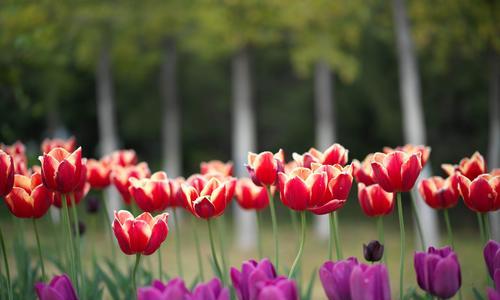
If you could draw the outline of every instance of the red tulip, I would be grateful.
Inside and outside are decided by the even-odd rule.
[[[371,162],[373,158],[373,153],[369,153],[361,163],[357,160],[355,158],[352,162],[353,172],[354,177],[358,183],[362,183],[368,186],[374,184],[375,184],[375,182],[373,178],[373,171],[371,166]]]
[[[120,166],[125,167],[137,165],[138,159],[137,155],[135,151],[130,149],[131,150],[121,150],[115,151],[112,153],[104,157],[103,160],[107,161],[110,165],[115,166]]]
[[[72,153],[71,153],[62,148],[55,148],[39,157],[42,169],[42,177],[44,185],[50,189],[62,193],[69,193],[75,190],[80,181],[82,174],[82,151],[80,147]]]
[[[251,209],[260,210],[266,208],[269,204],[269,198],[266,189],[262,187],[257,186],[253,183],[251,179],[247,178],[240,178],[237,183],[236,188],[236,199],[240,206],[245,209]]]
[[[87,172],[86,169],[85,158],[83,161],[81,174],[80,179],[75,189],[71,194],[64,197],[69,208],[73,203],[77,204],[86,196],[90,189],[90,184],[87,182],[86,177]],[[54,197],[53,204],[58,208],[62,208],[62,197],[65,196],[58,192],[54,192]]]
[[[182,177],[177,177],[177,178],[169,180],[169,184],[171,192],[172,197],[171,200],[171,204],[168,206],[174,207],[172,208],[179,207],[186,208],[186,202],[183,196],[182,197],[183,194],[181,190],[181,185],[185,183],[185,179]]]
[[[459,191],[466,205],[473,211],[482,213],[495,211],[500,209],[500,176],[493,176],[489,174],[484,174],[480,175],[471,181],[471,180],[462,174],[458,174],[458,183]]]
[[[427,204],[431,207],[435,209],[445,209],[453,207],[457,204],[459,196],[458,192],[457,187],[458,182],[457,175],[453,175],[445,179],[441,177],[437,176],[422,180],[419,185],[419,191],[421,195]]]
[[[288,174],[280,172],[278,177],[281,202],[285,205],[293,210],[302,211],[306,210],[322,200],[326,191],[328,182],[327,174],[324,172],[312,173],[314,172],[310,169],[302,167],[298,167]]]
[[[362,183],[358,183],[358,199],[361,207],[363,211],[367,216],[374,217],[386,215],[390,214],[393,210],[395,201],[394,200],[394,193],[387,192],[377,184],[367,186]]]
[[[372,160],[373,178],[382,188],[388,192],[405,192],[411,190],[415,183],[422,169],[421,158],[420,160],[421,153],[418,152],[413,154],[409,154],[401,151],[395,151],[388,154],[380,153],[375,153]]]
[[[302,155],[295,153],[293,155],[294,160],[298,163],[298,165],[303,167],[310,168],[312,163],[318,163],[324,165],[331,165],[338,164],[343,166],[347,164],[348,158],[348,150],[343,147],[342,145],[335,143],[323,152],[319,151],[314,148],[310,148],[308,152],[307,152]]]
[[[156,172],[149,178],[140,178],[142,179],[132,178],[129,179],[130,184],[129,188],[129,192],[141,210],[146,212],[163,211],[171,204],[172,195],[168,178],[166,172]]]
[[[0,150],[0,197],[7,195],[11,191],[14,184],[14,171],[15,167],[14,165],[13,158],[2,150]]]
[[[87,162],[87,180],[93,189],[101,189],[105,188],[109,186],[111,182],[111,167],[106,160],[101,160],[89,159]]]
[[[471,158],[464,158],[460,161],[459,165],[443,164],[441,166],[446,173],[451,176],[457,171],[469,179],[473,180],[480,175],[487,172],[487,169],[485,161],[483,157],[479,152],[475,152]]]
[[[211,178],[204,186],[200,193],[194,186],[182,185],[181,189],[188,207],[192,214],[200,218],[207,219],[222,215],[227,205],[226,196],[226,185],[222,183],[216,178]]]
[[[284,155],[283,150],[280,149],[276,154],[267,151],[256,154],[249,151],[248,158],[248,163],[246,166],[249,174],[251,178],[256,185],[269,186],[275,184],[277,180],[278,172],[282,172],[284,169]]]
[[[112,225],[115,236],[122,251],[128,255],[137,254],[150,255],[154,253],[166,239],[169,230],[167,222],[168,218],[168,213],[163,213],[153,218],[152,215],[146,212],[141,214],[136,219],[129,211],[123,210],[116,212],[115,210],[115,217]]]
[[[420,153],[421,164],[423,168],[424,167],[428,160],[430,155],[431,149],[430,147],[422,145],[417,145],[407,144],[403,146],[399,146],[394,149],[393,149],[389,147],[384,147],[383,152],[384,150],[384,153],[388,154],[395,151],[401,151],[406,153],[410,155],[413,154]]]
[[[200,165],[200,173],[203,175],[212,173],[216,173],[221,174],[224,176],[232,176],[233,174],[233,163],[231,162],[225,163],[219,160],[211,160],[213,161],[203,162]]]
[[[327,186],[324,194],[320,201],[316,203],[314,203],[308,208],[312,213],[320,215],[330,213],[343,207],[347,200],[352,184],[353,179],[352,174],[352,167],[350,166],[343,167],[340,165],[321,165],[312,163],[311,167],[314,173],[319,173],[324,172],[327,177]]]
[[[76,138],[72,137],[68,139],[67,140],[55,138],[56,139],[47,139],[49,138],[44,139],[44,140],[41,145],[41,152],[45,154],[56,148],[62,148],[66,150],[68,152],[74,152],[76,147]]]
[[[14,170],[15,174],[25,175],[29,175],[27,166],[28,164],[28,160],[25,151],[25,147],[23,143],[17,140],[14,144],[10,145],[0,145],[0,149],[4,150],[8,154],[12,157],[14,164],[15,168]]]
[[[143,162],[135,166],[127,166],[129,167],[117,166],[113,167],[111,174],[111,181],[117,189],[121,195],[123,200],[127,204],[131,204],[131,196],[129,192],[129,188],[130,184],[129,179],[132,178],[138,178],[136,179],[146,178],[150,176],[150,171],[148,167],[147,163]]]
[[[11,192],[5,197],[5,201],[12,214],[19,218],[40,218],[47,212],[51,205],[53,200],[53,193],[42,184],[42,178],[39,173],[35,173],[30,177],[17,174],[15,175],[14,186]]]

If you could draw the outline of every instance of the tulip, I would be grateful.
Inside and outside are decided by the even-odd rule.
[[[72,207],[74,203],[76,205],[87,195],[90,190],[90,184],[86,180],[86,165],[84,162],[82,165],[82,170],[79,181],[75,189],[72,194],[72,199],[68,196],[65,197],[67,206]],[[58,208],[62,208],[62,198],[64,195],[58,192],[54,192],[54,197],[53,204]]]
[[[418,189],[422,197],[429,206],[435,209],[447,209],[453,207],[457,204],[459,195],[457,188],[458,180],[457,175],[453,175],[445,179],[441,178],[443,177],[435,176],[430,178],[424,179],[420,182]]]
[[[369,265],[359,264],[353,268],[350,278],[351,300],[391,300],[390,284],[388,272],[386,266],[382,264]]]
[[[138,161],[137,153],[133,150],[118,150],[104,157],[103,160],[107,161],[110,165],[115,166],[127,167],[136,165]]]
[[[206,283],[201,283],[197,285],[193,291],[191,300],[229,300],[230,296],[229,289],[224,287],[221,282],[218,278],[215,278]]]
[[[186,287],[184,281],[180,278],[175,278],[164,284],[158,280],[154,280],[151,286],[143,287],[139,288],[137,294],[137,299],[140,300],[187,300],[191,299],[191,295],[190,291]]]
[[[255,293],[250,299],[261,300],[275,299],[286,300],[299,300],[299,293],[295,281],[286,278],[282,276],[271,280],[257,282],[256,285]]]
[[[251,295],[255,294],[256,284],[260,281],[265,281],[275,279],[277,276],[275,269],[271,262],[267,259],[263,259],[259,262],[252,260],[244,261],[241,267],[241,273],[237,268],[232,267],[230,273],[231,280],[237,296],[238,300],[252,300]]]
[[[483,252],[484,258],[488,271],[488,272],[492,279],[494,279],[494,276],[495,270],[500,269],[500,243],[496,241],[490,239],[484,248]]]
[[[417,145],[407,144],[404,146],[399,146],[394,149],[393,149],[389,147],[384,147],[383,151],[385,152],[383,153],[390,153],[396,151],[401,151],[406,153],[410,155],[413,154],[420,153],[420,155],[422,167],[425,166],[425,165],[429,158],[431,150],[431,148],[423,145]]]
[[[47,212],[51,205],[53,200],[53,193],[42,184],[42,179],[40,173],[34,173],[31,177],[15,174],[14,185],[11,192],[6,196],[5,201],[11,213],[19,218],[41,218]]]
[[[233,174],[233,164],[234,163],[230,162],[225,163],[219,160],[210,160],[212,161],[205,162],[201,162],[200,167],[200,172],[202,175],[211,174],[220,174],[224,176],[232,176]]]
[[[353,175],[356,180],[358,183],[362,183],[368,186],[374,184],[375,182],[373,178],[373,171],[371,166],[371,162],[373,157],[373,153],[369,153],[366,157],[361,163],[357,160],[355,159],[352,161]]]
[[[75,150],[76,146],[76,139],[73,137],[70,138],[65,140],[66,139],[60,139],[56,138],[52,139],[48,139],[48,138],[44,139],[41,145],[41,150],[43,154],[48,153],[52,150],[56,148],[62,148],[66,150],[68,152],[72,152]]]
[[[372,160],[373,178],[382,188],[388,192],[406,192],[412,189],[422,169],[421,157],[421,153],[408,154],[401,151],[395,151],[387,154],[379,153],[375,153]]]
[[[489,174],[483,174],[478,176],[472,181],[466,176],[459,174],[458,177],[458,183],[459,191],[465,203],[471,210],[482,213],[494,211],[500,209],[500,176],[493,176]]]
[[[130,182],[129,193],[133,197],[139,208],[146,212],[164,211],[171,201],[171,193],[169,181],[165,172],[156,172],[149,178],[144,178],[140,179],[134,178],[129,179]]]
[[[368,216],[373,217],[377,217],[387,215],[393,211],[395,202],[393,193],[386,192],[381,186],[377,184],[366,186],[362,183],[358,183],[358,199],[361,207],[364,213]]]
[[[275,155],[271,152],[267,151],[256,154],[249,151],[248,158],[248,164],[246,165],[249,175],[256,185],[269,186],[275,184],[278,176],[278,172],[282,172],[284,169],[284,157],[283,150],[280,149]]]
[[[150,171],[148,167],[147,163],[143,162],[137,165],[124,167],[122,166],[116,166],[112,169],[111,176],[111,181],[116,188],[119,192],[122,198],[127,205],[131,205],[131,196],[129,192],[130,183],[129,178],[136,178],[138,179],[150,177]]]
[[[87,180],[93,189],[102,189],[108,187],[111,182],[110,174],[111,176],[111,166],[104,160],[99,161],[94,159],[89,159],[87,162]]]
[[[225,195],[226,193],[226,185],[222,184],[217,178],[213,178],[208,181],[200,192],[192,186],[183,185],[181,188],[185,199],[187,199],[187,205],[189,209],[196,217],[206,219],[219,216],[224,212],[227,203]]]
[[[179,207],[186,208],[186,202],[182,195],[183,195],[181,191],[181,186],[184,182],[185,184],[185,179],[182,177],[177,177],[177,178],[169,180],[169,184],[171,192],[171,201],[169,205],[171,207],[175,208]]]
[[[348,150],[341,145],[336,143],[331,146],[323,152],[319,151],[314,148],[310,148],[308,152],[307,152],[302,155],[296,154],[298,153],[293,153],[293,159],[297,162],[299,166],[303,167],[310,168],[312,163],[318,163],[322,165],[333,165],[338,164],[342,166],[347,164],[348,158]]]
[[[473,180],[480,175],[486,172],[487,169],[485,161],[483,157],[479,152],[475,152],[470,158],[464,158],[460,161],[459,165],[443,164],[441,166],[444,171],[449,175],[453,175],[457,171],[472,181]]]
[[[368,243],[368,245],[364,244],[363,245],[363,253],[365,260],[369,261],[370,262],[375,262],[380,261],[383,256],[384,252],[384,245],[382,245],[379,241],[373,240]]]
[[[353,269],[359,264],[356,258],[352,257],[344,260],[340,260],[336,262],[328,261],[323,264],[319,270],[319,277],[328,300],[351,300],[351,282],[350,280]]]
[[[14,144],[10,145],[0,145],[0,149],[2,149],[8,154],[12,157],[15,168],[14,170],[15,174],[25,175],[29,175],[28,168],[27,170],[28,160],[25,151],[25,147],[23,143],[17,140]]]
[[[495,288],[496,289],[490,288],[487,289],[488,300],[500,300],[500,269],[497,269],[494,274],[494,278]]]
[[[280,172],[278,177],[279,183],[278,185],[280,190],[280,198],[284,205],[296,211],[303,211],[317,203],[319,203],[323,198],[325,194],[327,185],[327,174],[324,172],[315,173],[310,169],[302,167],[298,167],[289,174],[287,174]]]
[[[15,168],[12,156],[8,155],[8,154],[1,150],[0,151],[0,197],[3,197],[8,194],[12,190],[14,183]]]
[[[250,179],[246,178],[242,178],[238,180],[236,188],[236,199],[240,206],[244,209],[250,209],[261,210],[265,208],[269,205],[269,198],[266,189],[262,187],[255,185]]]
[[[77,300],[78,298],[72,283],[69,277],[65,274],[57,276],[54,276],[48,285],[44,283],[39,282],[35,284],[35,290],[37,295],[40,300]]]
[[[66,194],[74,191],[80,182],[81,181],[83,165],[82,158],[81,147],[71,153],[62,148],[55,148],[39,157],[42,169],[42,177],[44,185],[50,189],[61,193]]]
[[[416,252],[414,258],[414,266],[416,273],[418,285],[424,290],[434,296],[445,299],[453,297],[461,287],[461,274],[459,262],[457,257],[450,247],[446,247],[438,249],[430,246],[426,252]]]

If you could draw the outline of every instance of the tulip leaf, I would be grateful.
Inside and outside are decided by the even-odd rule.
[[[195,277],[191,283],[189,287],[190,290],[193,290],[196,285],[196,284],[200,282],[200,276],[199,274],[196,276]]]
[[[96,267],[105,284],[112,299],[116,300],[120,300],[121,298],[118,292],[120,290],[120,286],[117,286],[113,280],[102,270],[100,266],[96,264]]]
[[[476,287],[473,287],[472,292],[473,290],[473,294],[476,300],[483,300],[485,299],[481,294]]]
[[[314,285],[316,278],[317,273],[317,269],[315,268],[312,272],[306,291],[307,292],[303,295],[303,299],[306,300],[310,300],[311,298]]]

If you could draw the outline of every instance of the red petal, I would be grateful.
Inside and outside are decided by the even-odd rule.
[[[41,166],[42,174],[42,178],[44,183],[48,188],[53,190],[57,190],[57,184],[55,179],[55,175],[59,164],[59,162],[51,156],[45,154],[40,159],[42,164]]]
[[[341,173],[336,177],[329,182],[328,187],[329,188],[332,195],[333,199],[341,200],[345,200],[348,197],[352,184],[353,177],[349,174]]]
[[[10,193],[5,197],[5,201],[9,209],[13,215],[19,218],[29,218],[33,217],[33,201],[28,193],[23,189],[14,186]]]
[[[59,165],[56,174],[57,190],[62,193],[68,193],[73,191],[76,187],[79,178],[75,178],[76,176],[75,171],[75,167],[66,160],[63,160]]]
[[[323,199],[325,192],[327,188],[327,176],[325,172],[318,173],[312,174],[307,178],[306,183],[310,191],[310,201],[307,206],[315,206],[319,204]]]
[[[278,170],[277,169],[277,165],[274,156],[271,152],[266,151],[259,154],[255,159],[254,164],[255,176],[258,180],[260,182],[265,185],[271,185],[275,183],[276,178]]]
[[[402,171],[404,160],[406,156],[404,152],[399,151],[395,151],[386,155],[383,162],[385,167],[387,171],[387,174],[390,180],[391,184],[396,191],[401,191],[402,185]]]
[[[486,179],[482,177],[478,177],[471,183],[470,188],[470,199],[466,203],[469,207],[475,211],[485,213],[493,210],[495,205],[496,192],[494,191],[492,187]]]
[[[211,203],[212,202],[215,209],[214,213],[216,217],[217,216],[221,215],[224,211],[226,207],[227,202],[226,201],[226,189],[225,185],[221,185],[220,187],[215,190],[212,194],[210,198]]]
[[[129,234],[131,251],[135,253],[140,253],[144,251],[147,247],[151,236],[151,228],[148,223],[142,220],[137,220],[132,222],[132,226],[129,228],[128,232]]]
[[[315,214],[320,215],[327,214],[337,210],[344,206],[346,202],[345,200],[332,200],[319,207],[309,208],[308,210]]]
[[[422,166],[419,158],[417,154],[412,154],[409,158],[402,166],[402,191],[408,191],[412,189],[422,169]]]
[[[115,219],[112,226],[114,234],[117,240],[121,250],[126,254],[129,255],[133,254],[133,252],[131,249],[130,245],[130,241],[128,233],[124,229],[116,217]],[[120,213],[122,212],[124,211],[120,211]]]
[[[284,192],[284,199],[282,199],[284,204],[292,209],[296,210],[301,211],[305,210],[310,199],[310,192],[305,183],[298,177],[294,177],[286,182]]]
[[[196,215],[201,218],[206,219],[213,217],[215,214],[215,208],[213,204],[208,198],[208,196],[203,196],[196,199],[193,203],[193,210]]]
[[[394,192],[394,188],[385,168],[383,167],[381,163],[377,162],[372,162],[371,167],[372,165],[373,174],[373,178],[382,188],[388,192]]]
[[[45,215],[45,214],[51,206],[53,198],[52,192],[42,185],[39,185],[39,186],[35,188],[31,194],[34,203],[33,204],[33,217],[35,218],[39,218]]]
[[[167,238],[168,232],[168,226],[166,220],[166,215],[165,218],[158,216],[155,220],[156,223],[153,225],[151,235],[148,246],[147,247],[143,252],[144,255],[149,255],[155,252],[160,246],[163,241]]]

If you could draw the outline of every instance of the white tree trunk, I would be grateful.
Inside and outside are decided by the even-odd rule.
[[[500,68],[499,64],[500,64],[499,58],[497,53],[492,53],[490,64],[491,70],[490,76],[489,97],[489,104],[490,120],[489,137],[488,160],[489,168],[491,169],[500,167]],[[500,212],[490,213],[490,223],[492,231],[492,238],[500,242]]]
[[[401,103],[404,134],[406,142],[414,144],[426,144],[426,139],[425,128],[420,91],[421,90],[416,57],[412,40],[409,22],[406,10],[405,0],[393,0],[393,9],[394,25],[396,32],[396,40],[398,53]],[[416,196],[415,200],[423,231],[424,239],[426,245],[437,245],[439,241],[438,219],[435,211],[428,207],[417,193],[411,193]],[[430,172],[424,170],[423,174],[430,174]]]
[[[244,165],[247,161],[247,157],[248,151],[256,151],[255,115],[252,103],[252,90],[249,55],[247,49],[241,49],[232,57],[232,94],[233,92],[232,118],[232,153],[234,164],[234,172],[237,177],[243,177],[248,175]],[[238,205],[233,205],[234,209],[234,222],[237,245],[242,249],[248,249],[256,246],[256,218],[254,212],[243,211]]]
[[[315,142],[318,149],[323,150],[333,144],[335,140],[334,104],[334,97],[333,92],[334,86],[332,70],[326,61],[321,60],[316,63],[314,73],[314,93],[315,115],[316,124],[315,125]],[[315,216],[315,231],[318,237],[325,240],[329,237],[329,220],[328,215]]]
[[[101,155],[106,155],[117,149],[118,143],[115,118],[114,96],[113,89],[113,80],[111,70],[109,47],[108,43],[103,43],[100,50],[96,71],[97,106],[97,110]],[[107,197],[109,210],[108,214],[111,220],[114,210],[119,210],[120,204],[119,196],[114,188],[107,188]]]
[[[174,178],[182,175],[182,164],[181,141],[181,120],[178,96],[177,91],[177,57],[176,44],[174,40],[167,40],[164,45],[163,54],[163,62],[161,66],[160,83],[160,91],[162,99],[162,141],[163,163],[169,177]]]

